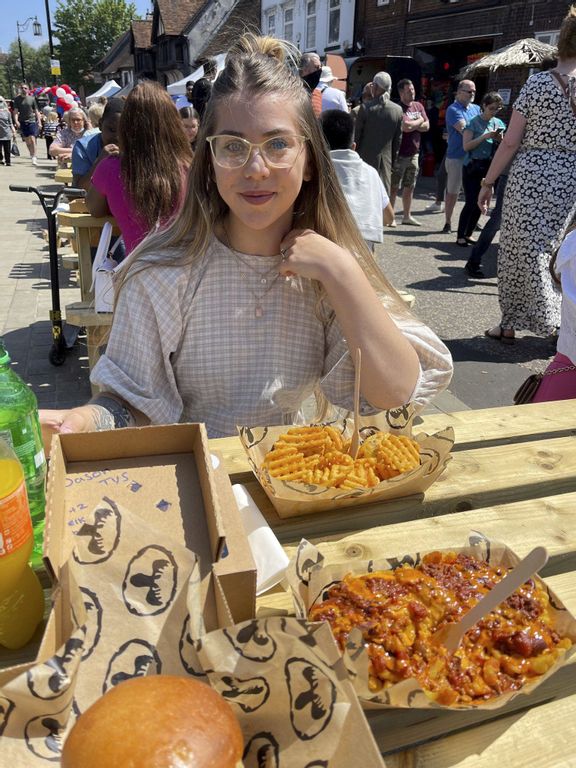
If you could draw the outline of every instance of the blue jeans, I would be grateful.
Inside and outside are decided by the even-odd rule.
[[[501,175],[497,183],[495,190],[496,197],[495,206],[491,214],[488,218],[476,243],[473,248],[468,263],[470,266],[479,267],[483,256],[487,250],[500,227],[504,194],[508,176],[506,175]]]

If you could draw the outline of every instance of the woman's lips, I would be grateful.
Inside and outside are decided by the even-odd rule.
[[[260,205],[264,204],[273,198],[275,193],[273,192],[249,192],[241,193],[241,197],[250,204],[255,205]]]

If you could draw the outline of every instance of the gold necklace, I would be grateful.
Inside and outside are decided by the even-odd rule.
[[[237,267],[240,278],[245,281],[246,286],[255,300],[254,313],[255,318],[260,319],[264,314],[264,310],[262,304],[262,300],[274,286],[281,276],[278,270],[278,265],[275,264],[263,273],[246,263],[232,247],[230,243],[230,239],[226,228],[223,224],[223,230],[226,240],[226,245],[233,256]],[[248,275],[242,271],[241,264],[259,276],[259,282],[263,285],[268,285],[262,293],[258,294],[254,291],[248,283]],[[276,270],[277,274],[269,283],[271,273]],[[281,253],[282,261],[286,257]]]

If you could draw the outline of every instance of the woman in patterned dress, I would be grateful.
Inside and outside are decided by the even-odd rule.
[[[484,179],[478,200],[481,210],[486,213],[496,180],[513,158],[504,201],[498,260],[498,286],[500,307],[502,316],[499,325],[486,331],[487,337],[513,344],[516,330],[528,330],[538,335],[549,335],[559,327],[561,296],[553,283],[548,269],[551,256],[559,245],[576,212],[576,113],[576,13],[576,6],[572,6],[561,27],[558,45],[558,64],[553,70],[537,73],[528,79],[515,103],[509,127]]]

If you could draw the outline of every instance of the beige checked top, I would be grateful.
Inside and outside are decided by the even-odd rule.
[[[302,404],[326,374],[321,386],[328,402],[348,410],[353,408],[354,368],[334,312],[326,301],[320,301],[312,282],[306,279],[276,277],[270,258],[236,253],[214,238],[203,256],[184,264],[165,252],[149,257],[154,265],[130,276],[120,293],[107,348],[92,372],[91,381],[105,391],[117,394],[156,424],[183,422],[205,422],[210,438],[235,434],[236,425],[258,426],[293,423]],[[419,410],[449,383],[452,373],[451,353],[428,327],[410,317],[393,319],[418,352],[421,370],[411,401]],[[366,416],[377,411],[364,401],[361,410]]]

